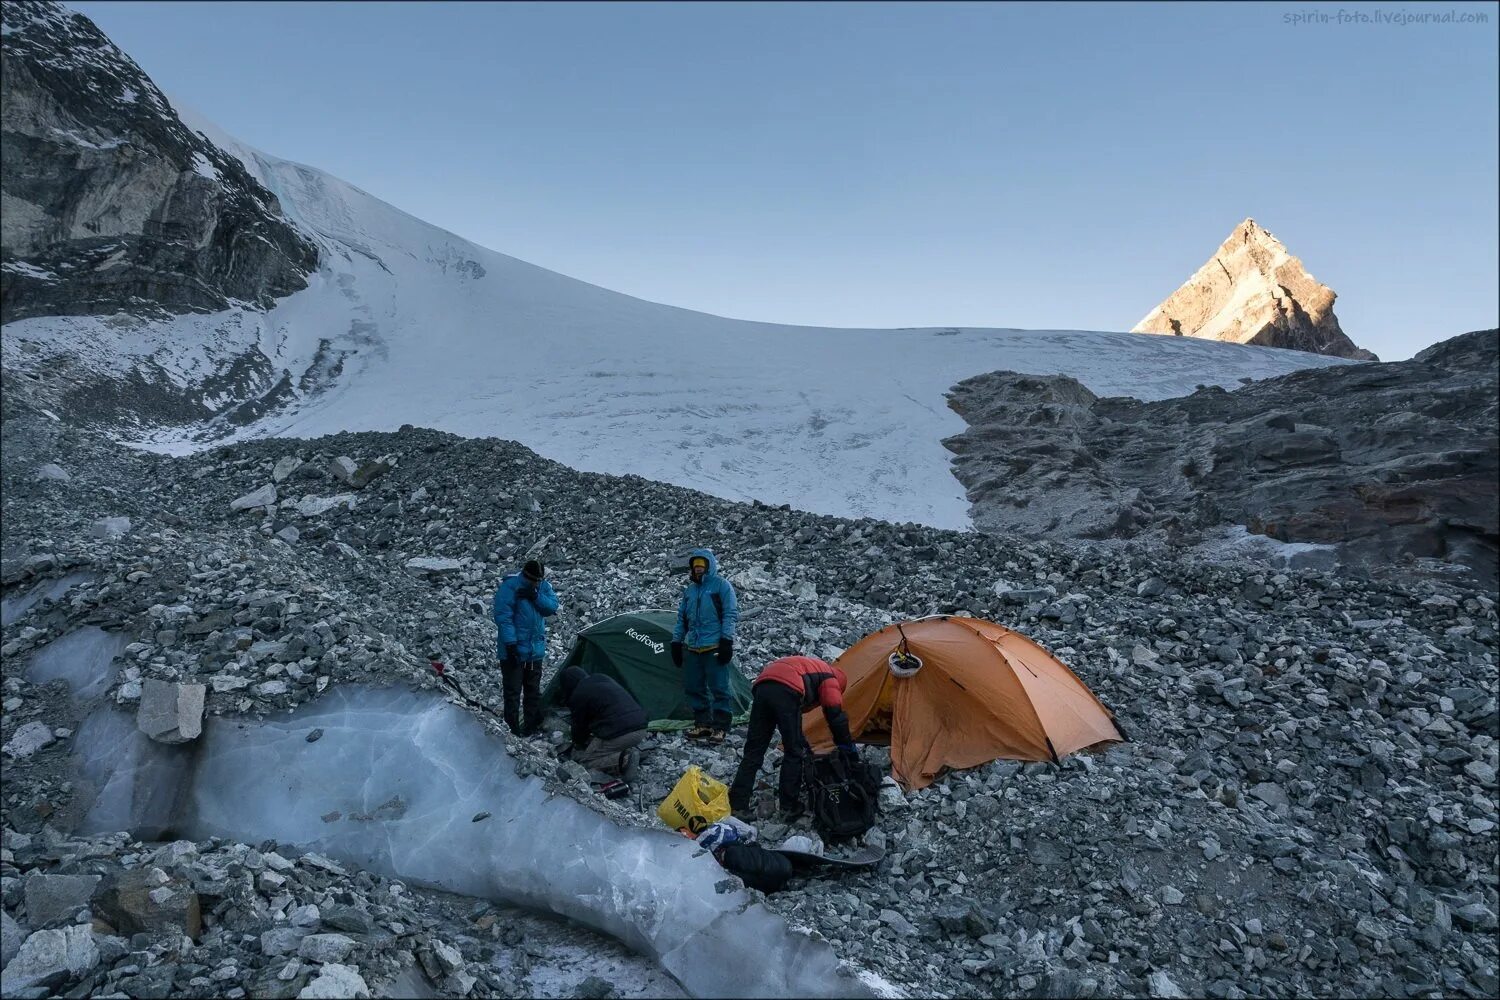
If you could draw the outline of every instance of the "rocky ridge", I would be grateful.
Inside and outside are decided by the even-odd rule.
[[[577,473],[506,441],[468,440],[422,430],[246,444],[180,459],[128,453],[38,414],[12,411],[4,426],[4,596],[37,596],[4,629],[5,838],[61,839],[80,811],[68,757],[77,717],[58,681],[38,685],[25,672],[36,653],[85,625],[119,637],[123,654],[103,697],[136,709],[149,681],[203,685],[209,716],[278,713],[335,685],[357,682],[438,685],[426,661],[441,658],[479,698],[497,704],[486,601],[497,579],[529,551],[547,560],[563,601],[549,657],[555,665],[579,627],[626,607],[672,606],[682,579],[669,568],[687,546],[712,545],[742,594],[741,666],[799,649],[830,656],[888,620],[934,612],[980,614],[1022,629],[1061,655],[1119,716],[1132,742],[1055,765],[1002,762],[950,776],[911,796],[890,795],[875,839],[890,851],[878,872],[802,883],[766,903],[833,941],[842,956],[919,995],[1491,995],[1496,983],[1496,616],[1493,598],[1441,579],[1357,578],[1192,559],[1146,543],[1098,547],[835,518],[723,500],[641,479]],[[664,734],[653,739],[635,801],[609,803],[592,796],[577,765],[558,764],[548,743],[506,739],[521,768],[620,822],[655,824],[654,805],[690,761],[727,776],[740,738],[716,753]],[[282,925],[243,896],[213,920],[238,908],[252,928],[216,939],[211,977],[230,958],[252,977],[287,965],[259,936]],[[67,964],[111,934],[66,930],[34,947],[62,956],[57,990],[95,982]],[[15,847],[3,870],[7,918],[29,916],[22,877],[38,868]],[[317,954],[372,981],[389,970],[370,952],[335,941]],[[513,986],[481,979],[464,953],[477,995],[504,995]],[[106,861],[161,850],[110,840]],[[193,845],[220,865],[241,847]],[[154,995],[193,995],[192,975]],[[196,889],[210,916],[227,897]],[[767,839],[789,832],[759,816]]]
[[[277,198],[250,174],[243,163],[185,125],[154,83],[87,18],[50,1],[19,0],[4,5],[0,58],[0,194],[4,207],[0,238],[0,320],[5,323],[5,367],[29,372],[27,390],[52,410],[115,427],[223,420],[231,425],[253,419],[295,391],[314,391],[337,372],[338,359],[324,356],[296,382],[260,345],[259,312],[302,288],[319,261],[317,247],[286,218]],[[224,319],[200,337],[174,330],[169,318],[184,313],[223,313]],[[69,317],[104,316],[118,343],[107,349],[93,326]]]
[[[1206,386],[1189,396],[1153,402],[1096,396],[1072,378],[996,372],[965,380],[950,393],[950,404],[971,426],[945,443],[955,453],[954,470],[968,491],[977,528],[1058,538],[1097,539],[1155,536],[1188,545],[1233,524],[1278,541],[1336,546],[1337,556],[1349,565],[1409,572],[1414,561],[1449,570],[1467,569],[1474,584],[1493,590],[1500,557],[1500,332],[1467,333],[1428,348],[1409,361],[1308,370],[1252,383],[1233,392]]]
[[[1182,336],[1289,349],[1369,361],[1379,360],[1373,353],[1357,347],[1342,330],[1332,308],[1337,295],[1329,287],[1316,281],[1279,240],[1249,217],[1236,227],[1213,256],[1171,295],[1132,328],[1131,332]]]
[[[276,198],[249,175],[241,163],[184,126],[154,83],[88,19],[52,2],[18,0],[5,3],[0,126],[0,183],[4,204],[0,284],[4,323],[24,317],[126,313],[149,315],[223,310],[236,301],[266,308],[274,299],[306,287],[305,275],[317,266],[317,249],[283,217]]]

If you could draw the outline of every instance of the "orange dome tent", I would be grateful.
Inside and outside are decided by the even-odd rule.
[[[939,616],[890,625],[861,639],[837,660],[849,679],[844,701],[852,735],[858,741],[890,745],[893,777],[906,789],[927,787],[945,768],[962,769],[1002,758],[1035,761],[1053,760],[1090,745],[1123,740],[1111,713],[1065,664],[1022,634],[988,621],[965,617]],[[803,732],[817,751],[832,750],[833,742],[821,710],[804,715]],[[922,660],[915,672],[892,654],[911,653]]]

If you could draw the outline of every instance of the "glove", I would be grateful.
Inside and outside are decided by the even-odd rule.
[[[537,594],[535,587],[527,586],[518,589],[515,595],[520,599],[535,601]]]
[[[683,643],[674,641],[670,645],[670,651],[671,658],[675,666],[680,668],[683,664]]]
[[[858,750],[853,744],[840,744],[836,747],[839,753],[846,761],[853,763],[859,761],[860,757]]]
[[[513,667],[519,663],[518,646],[516,643],[510,643],[505,646],[506,653],[503,661],[506,666]]]
[[[713,852],[723,847],[740,841],[740,832],[734,827],[721,821],[711,825],[699,834],[696,839],[699,846],[706,850]]]
[[[720,640],[717,653],[717,661],[721,666],[729,663],[733,656],[733,640],[727,637]]]

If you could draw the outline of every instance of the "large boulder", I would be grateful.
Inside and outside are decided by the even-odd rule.
[[[353,950],[355,946],[354,940],[344,934],[332,933],[314,933],[304,938],[299,942],[297,953],[301,958],[321,963],[341,963]]]
[[[92,970],[99,962],[99,952],[88,925],[73,925],[66,928],[36,931],[26,938],[15,956],[6,966],[0,983],[6,996],[34,987],[54,989]]]
[[[140,702],[137,713],[137,727],[149,738],[160,743],[177,744],[191,741],[201,735],[205,703],[206,687],[202,684],[166,682],[154,679],[147,679],[143,682]]]
[[[122,934],[151,933],[174,927],[196,940],[202,929],[201,912],[199,899],[190,882],[182,876],[169,875],[155,866],[125,871],[109,879],[101,886],[94,900],[94,912]]]
[[[278,484],[283,482],[300,468],[304,463],[298,456],[284,456],[275,463],[271,476],[273,484]]]
[[[259,941],[261,953],[269,957],[274,957],[297,954],[302,941],[312,933],[311,928],[300,926],[278,926],[261,933]]]
[[[31,721],[18,728],[10,740],[0,747],[0,752],[17,759],[29,758],[38,751],[55,742],[55,737],[51,728],[41,721]]]
[[[370,483],[395,468],[397,460],[392,456],[383,456],[376,460],[357,463],[346,456],[338,456],[329,463],[328,468],[329,473],[340,482],[357,490],[362,489]]]
[[[350,1000],[350,998],[369,998],[371,994],[368,986],[357,968],[336,963],[331,963],[321,967],[318,977],[311,982],[297,994],[299,1000]]]

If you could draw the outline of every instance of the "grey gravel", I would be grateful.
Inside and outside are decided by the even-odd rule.
[[[922,791],[892,794],[871,839],[888,847],[877,871],[799,880],[765,905],[832,940],[842,957],[917,995],[981,996],[1066,990],[1098,996],[1146,995],[1157,971],[1185,994],[1488,996],[1495,981],[1497,648],[1495,595],[1438,574],[1364,575],[1199,559],[1152,543],[1069,544],[828,517],[729,501],[642,480],[573,472],[514,444],[418,430],[241,444],[179,459],[127,452],[67,428],[30,427],[25,412],[5,421],[3,579],[16,593],[75,571],[94,574],[59,602],[36,604],[3,629],[4,740],[33,723],[49,734],[79,724],[67,696],[26,679],[29,658],[47,642],[89,623],[128,640],[106,697],[133,704],[145,680],[204,684],[207,716],[274,716],[339,684],[391,681],[439,689],[427,661],[438,658],[484,703],[500,704],[487,602],[498,579],[533,551],[545,560],[562,600],[547,663],[553,670],[580,627],[627,607],[674,607],[683,577],[670,567],[687,547],[711,545],[744,608],[736,668],[750,672],[774,656],[800,650],[829,658],[888,621],[931,613],[980,614],[1024,631],[1055,652],[1116,712],[1132,742],[1050,763],[999,762],[948,775]],[[372,985],[412,973],[431,989],[513,996],[529,988],[517,965],[499,971],[462,940],[474,937],[501,951],[512,920],[424,927],[415,906],[370,875],[312,857],[230,874],[256,847],[202,843],[198,857],[168,864],[195,875],[213,955],[235,959],[248,987],[302,991],[317,974],[310,960],[280,981],[302,938],[272,961],[259,942],[304,906],[318,907],[317,934],[340,933],[357,942],[347,961]],[[713,750],[668,733],[650,738],[633,798],[606,803],[553,756],[566,721],[555,716],[537,742],[508,741],[519,768],[619,821],[655,825],[654,806],[690,762],[727,781],[744,734]],[[42,871],[45,839],[61,836],[73,792],[61,747],[7,762],[4,841],[18,875]],[[343,502],[303,515],[300,497],[346,491],[325,469],[340,454],[360,463],[392,455],[394,465]],[[299,458],[294,501],[232,513],[229,502],[265,484],[286,457]],[[774,818],[774,749],[752,807],[765,839],[797,833]],[[94,973],[103,993],[156,968],[128,955]],[[170,996],[203,994],[221,963],[166,983]],[[98,516],[130,516],[132,532],[109,542],[88,531]],[[72,482],[36,481],[37,450],[76,471]],[[460,949],[462,970],[442,966],[431,940]],[[461,564],[436,575],[405,568],[422,557]],[[137,852],[126,840],[104,849],[99,864]],[[374,949],[362,939],[388,933],[398,944]],[[289,523],[300,529],[295,546],[275,537]],[[17,918],[23,901],[10,889],[4,907]]]

